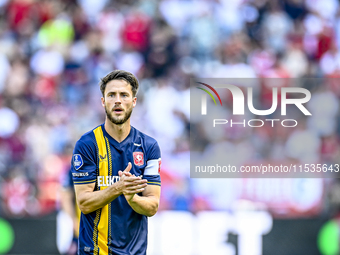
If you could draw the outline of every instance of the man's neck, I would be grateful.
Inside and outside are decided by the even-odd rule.
[[[107,133],[118,142],[120,143],[121,142],[129,135],[131,128],[130,123],[130,119],[127,120],[124,124],[118,125],[115,124],[110,121],[111,120],[106,119],[105,122],[104,126]]]

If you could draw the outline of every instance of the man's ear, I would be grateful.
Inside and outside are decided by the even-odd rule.
[[[137,97],[134,97],[133,100],[133,109],[136,105],[137,101]]]
[[[104,97],[101,97],[101,102],[103,107],[105,107],[105,101]]]

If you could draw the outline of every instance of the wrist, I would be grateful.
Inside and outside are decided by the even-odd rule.
[[[123,194],[123,186],[121,185],[117,182],[115,183],[114,184],[110,186],[118,196]]]
[[[129,204],[132,203],[134,203],[136,198],[137,194],[129,194],[125,195],[125,197]]]

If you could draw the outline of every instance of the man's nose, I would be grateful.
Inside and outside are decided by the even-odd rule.
[[[115,98],[115,102],[117,105],[117,103],[121,104],[121,96],[119,95],[118,94]]]

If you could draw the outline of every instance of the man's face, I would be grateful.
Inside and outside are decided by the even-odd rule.
[[[105,108],[106,114],[109,120],[116,125],[120,125],[126,122],[130,118],[132,111],[136,104],[137,98],[133,97],[132,90],[132,86],[124,80],[113,80],[108,82],[105,90],[104,96],[105,97],[101,98],[103,107]]]

